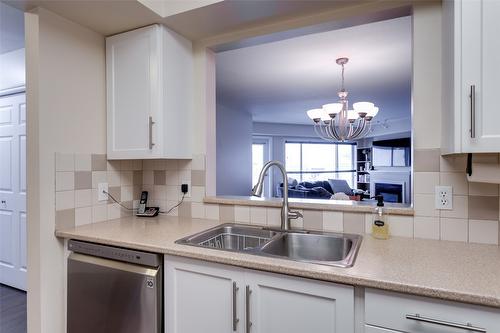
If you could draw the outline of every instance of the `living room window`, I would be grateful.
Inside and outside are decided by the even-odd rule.
[[[356,174],[355,165],[355,144],[339,143],[293,142],[288,140],[285,144],[285,163],[288,176],[295,179],[299,182],[310,181],[308,182],[319,181],[325,181],[329,179],[345,179],[351,188],[355,188],[355,178]]]

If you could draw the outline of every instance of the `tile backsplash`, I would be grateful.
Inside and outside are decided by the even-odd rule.
[[[103,202],[97,201],[97,183],[109,182],[109,193],[127,207],[133,208],[134,200],[138,200],[143,189],[149,192],[148,205],[159,206],[163,212],[175,206],[182,199],[181,184],[189,184],[189,195],[184,198],[183,203],[168,214],[174,216],[211,219],[263,225],[280,226],[280,208],[204,203],[205,189],[205,155],[195,155],[192,160],[135,160],[107,161],[104,154],[58,154],[56,156],[56,228],[92,223],[131,215],[131,211],[124,209],[110,200]],[[419,149],[414,152],[414,216],[388,215],[391,235],[395,236],[493,244],[499,244],[499,185],[492,184],[468,183],[465,172],[466,155],[440,156],[440,149]],[[337,232],[370,233],[372,214],[366,213],[313,210],[300,210],[305,218],[291,221],[293,227]],[[435,210],[434,205],[434,189],[436,185],[449,185],[453,187],[453,210]],[[499,163],[499,154],[478,154],[474,156],[474,162]]]

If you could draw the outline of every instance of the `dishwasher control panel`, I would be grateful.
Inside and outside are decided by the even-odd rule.
[[[152,253],[110,246],[74,240],[69,240],[68,245],[68,250],[78,253],[109,259],[153,267],[158,267],[161,263],[161,255]]]

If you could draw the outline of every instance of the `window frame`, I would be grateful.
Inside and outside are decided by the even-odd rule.
[[[284,155],[285,167],[287,175],[294,174],[299,174],[300,178],[299,182],[304,181],[302,174],[318,174],[325,173],[323,174],[332,173],[336,174],[339,173],[353,173],[352,185],[355,186],[356,184],[356,150],[357,144],[348,142],[339,143],[327,142],[308,141],[300,140],[284,140]],[[335,152],[335,170],[327,171],[303,171],[303,144],[311,144],[332,145],[336,145]],[[288,143],[293,144],[300,144],[300,170],[290,170],[286,169],[286,146]],[[352,162],[353,169],[342,170],[338,170],[339,166],[339,151],[337,147],[341,145],[347,145],[351,146],[351,150]]]

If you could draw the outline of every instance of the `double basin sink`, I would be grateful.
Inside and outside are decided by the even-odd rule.
[[[261,256],[272,257],[310,263],[339,267],[349,267],[353,265],[362,240],[361,236],[352,234],[319,232],[313,231],[284,231],[278,229],[227,223],[178,240],[176,243],[243,253],[247,253]]]

